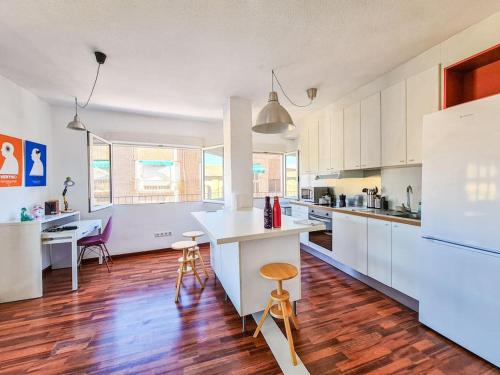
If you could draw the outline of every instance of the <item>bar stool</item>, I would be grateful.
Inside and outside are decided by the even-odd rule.
[[[275,318],[284,320],[286,333],[293,365],[297,365],[296,355],[290,327],[289,318],[291,319],[295,329],[299,329],[298,321],[290,303],[288,291],[284,290],[282,285],[283,281],[291,279],[297,276],[298,272],[297,268],[291,264],[283,263],[269,263],[260,268],[260,275],[264,278],[277,281],[277,288],[271,292],[269,300],[259,323],[253,336],[255,338],[257,337],[264,322],[269,312]]]
[[[178,273],[176,284],[176,293],[175,302],[178,302],[179,298],[180,287],[184,274],[192,272],[202,287],[204,286],[196,270],[196,266],[193,257],[188,254],[188,250],[196,246],[196,241],[178,241],[171,245],[172,249],[177,250],[182,250],[182,256],[178,260],[179,264]]]
[[[200,250],[198,246],[196,246],[188,250],[188,253],[194,258],[195,262],[198,260],[200,264],[207,279],[209,278],[209,275],[206,268],[203,257],[202,256]],[[204,232],[200,231],[189,231],[182,233],[183,238],[184,237],[191,238],[191,240],[197,242],[197,237],[200,237],[204,235]]]

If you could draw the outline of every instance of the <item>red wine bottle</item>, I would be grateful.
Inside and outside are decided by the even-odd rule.
[[[264,228],[269,229],[271,229],[273,225],[272,214],[272,210],[270,202],[270,197],[268,196],[265,197],[264,217]]]
[[[273,227],[276,228],[281,228],[281,209],[278,196],[275,196],[274,198],[273,211]]]

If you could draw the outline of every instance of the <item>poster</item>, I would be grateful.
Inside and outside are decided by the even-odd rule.
[[[46,162],[47,158],[46,151],[46,145],[41,144],[33,142],[26,140],[24,145],[25,169],[25,187],[42,186],[46,186]]]
[[[21,139],[0,134],[0,187],[22,186],[23,168],[23,145]]]

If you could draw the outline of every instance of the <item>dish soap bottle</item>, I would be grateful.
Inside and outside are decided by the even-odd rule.
[[[269,229],[273,228],[272,227],[272,210],[270,202],[270,197],[268,196],[265,197],[264,217],[264,228]]]
[[[276,228],[281,228],[281,208],[279,202],[279,197],[277,196],[274,197],[273,210],[273,227]]]

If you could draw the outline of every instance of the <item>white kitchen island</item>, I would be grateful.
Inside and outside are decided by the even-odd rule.
[[[192,212],[192,214],[205,230],[210,240],[210,258],[212,269],[221,283],[227,295],[242,318],[243,330],[245,329],[245,316],[264,310],[271,291],[276,288],[276,283],[261,277],[259,271],[262,266],[268,263],[281,262],[295,265],[299,271],[298,277],[284,282],[284,288],[290,292],[290,300],[294,302],[301,298],[300,267],[300,233],[325,229],[323,224],[313,225],[294,223],[294,218],[282,214],[282,225],[280,229],[265,229],[263,225],[263,210],[255,208],[237,211],[228,209],[216,211],[210,211]]]

